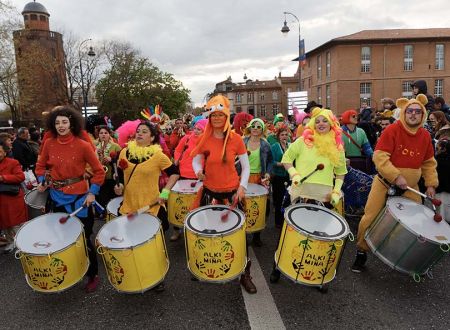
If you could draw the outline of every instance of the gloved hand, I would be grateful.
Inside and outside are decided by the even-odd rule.
[[[293,185],[298,186],[299,186],[301,178],[301,177],[297,171],[294,167],[290,167],[292,168],[289,168],[288,173],[290,175]]]
[[[163,190],[162,188],[161,194],[160,192],[159,198],[164,200],[168,200],[170,192],[171,191],[165,188]]]
[[[330,199],[330,201],[333,207],[335,207],[339,202],[341,198],[341,194],[340,193],[336,191],[332,191]]]

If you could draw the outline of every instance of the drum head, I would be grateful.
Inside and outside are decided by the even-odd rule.
[[[416,234],[435,242],[440,243],[450,243],[450,226],[445,221],[437,222],[434,221],[434,212],[430,209],[409,199],[401,197],[390,197],[387,202],[386,205],[388,209],[399,222],[405,225],[410,230]]]
[[[123,249],[137,246],[150,240],[156,235],[160,227],[160,221],[155,217],[149,214],[142,214],[128,220],[127,216],[121,216],[105,224],[100,230],[97,236],[97,241],[103,246],[112,249]]]
[[[83,230],[83,224],[75,217],[69,218],[66,223],[62,224],[59,221],[60,218],[68,215],[65,213],[50,213],[38,217],[24,224],[20,229],[16,236],[15,241],[17,248],[23,252],[39,255],[45,255],[59,251],[76,242],[76,241]]]
[[[110,201],[107,205],[107,211],[111,214],[117,216],[118,216],[119,212],[118,211],[123,200],[123,199],[122,195],[121,197],[117,197],[111,200]]]
[[[45,192],[40,192],[36,189],[34,189],[28,192],[27,192],[24,198],[26,204],[31,207],[36,209],[40,209],[45,207],[47,201],[48,195],[48,190],[44,191]]]
[[[175,192],[181,193],[184,194],[193,194],[198,192],[203,183],[201,181],[195,180],[178,180],[171,190]],[[194,185],[193,187],[190,185]]]
[[[249,183],[245,195],[250,197],[255,196],[269,195],[268,194],[268,189],[261,185],[252,183]]]
[[[338,214],[324,207],[311,204],[295,204],[297,205],[292,205],[285,210],[285,217],[287,222],[301,232],[320,238],[339,239],[347,236],[349,232],[349,228],[347,222]]]
[[[195,233],[200,233],[206,236],[214,236],[231,232],[243,226],[245,217],[242,211],[235,209],[227,214],[226,221],[222,221],[221,217],[230,207],[223,205],[211,205],[198,208],[189,213],[188,214],[185,221],[185,225],[187,229]]]

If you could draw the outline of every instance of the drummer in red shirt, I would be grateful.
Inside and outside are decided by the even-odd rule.
[[[427,189],[426,193],[430,198],[435,198],[435,189],[438,185],[438,177],[436,169],[437,163],[434,157],[434,152],[430,135],[423,126],[427,118],[427,112],[425,106],[428,101],[426,95],[420,94],[414,99],[399,98],[395,103],[400,109],[400,117],[398,121],[388,126],[378,140],[373,157],[374,162],[379,174],[374,178],[365,208],[363,216],[360,221],[357,236],[357,254],[351,270],[356,273],[364,271],[369,249],[365,237],[366,232],[386,203],[388,189],[392,185],[399,187],[403,196],[421,204],[421,196],[406,189],[408,186],[419,191],[418,182],[422,176]]]
[[[206,108],[210,115],[205,130],[197,146],[190,155],[194,156],[193,165],[194,170],[200,180],[203,180],[203,186],[199,192],[199,202],[200,206],[210,205],[214,199],[223,203],[229,204],[233,203],[234,198],[238,198],[241,204],[245,201],[245,192],[247,188],[250,171],[250,167],[246,148],[241,136],[231,131],[229,100],[225,97],[219,94],[208,101]],[[258,292],[250,274],[251,261],[248,261],[245,271],[240,280],[241,284],[247,292],[252,294]],[[242,168],[240,179],[235,166],[235,158],[238,157]],[[199,206],[194,204],[193,208]],[[201,165],[204,160],[204,166]],[[205,153],[207,154],[206,160]]]
[[[53,134],[45,142],[36,166],[36,174],[39,178],[38,191],[42,192],[49,188],[50,201],[47,203],[53,212],[60,212],[71,213],[82,205],[87,205],[77,215],[83,224],[87,243],[90,265],[87,273],[88,281],[85,288],[87,292],[94,292],[99,284],[97,259],[95,249],[90,239],[94,222],[94,217],[91,205],[95,200],[95,195],[99,194],[100,186],[104,183],[105,173],[94,151],[91,143],[82,140],[82,127],[83,119],[80,113],[69,106],[59,106],[52,110],[47,119],[47,129]],[[91,166],[93,174],[90,187],[84,176],[86,165]],[[48,181],[45,177],[48,172]]]

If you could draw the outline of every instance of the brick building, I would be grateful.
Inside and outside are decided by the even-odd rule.
[[[50,30],[49,25],[49,13],[43,5],[37,2],[31,2],[26,4],[22,12],[24,20],[24,29],[13,32],[18,79],[19,95],[19,120],[31,122],[39,122],[42,116],[42,112],[48,111],[55,106],[67,103],[67,82],[66,78],[62,34]]]
[[[265,81],[247,79],[245,82],[233,83],[231,77],[228,77],[227,80],[217,83],[213,94],[221,93],[230,99],[231,109],[234,112],[246,112],[258,117],[263,117],[272,120],[275,115],[280,112],[287,116],[287,92],[298,91],[298,77],[282,77],[281,73],[272,80],[263,80]]]
[[[306,53],[307,63],[302,69],[302,88],[308,92],[309,98],[339,113],[351,108],[358,108],[363,99],[367,99],[373,108],[381,108],[380,100],[384,97],[396,98],[412,96],[411,82],[420,79],[426,80],[429,94],[450,99],[450,29],[407,29],[385,30],[368,30],[330,40],[324,44]]]

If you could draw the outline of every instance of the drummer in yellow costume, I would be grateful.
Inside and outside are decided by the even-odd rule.
[[[163,152],[159,143],[160,139],[160,132],[158,126],[149,122],[143,122],[136,128],[136,140],[129,142],[128,146],[120,152],[118,163],[118,167],[124,172],[124,183],[114,187],[116,195],[123,195],[123,203],[119,210],[119,214],[128,214],[146,206],[153,205],[147,212],[160,218],[164,231],[169,228],[166,209],[162,207],[169,197],[170,190],[176,182],[179,176],[178,169]],[[160,193],[158,186],[159,177],[163,170],[169,177],[167,184]],[[161,284],[157,289],[162,289]]]
[[[418,181],[422,176],[427,189],[426,194],[434,199],[435,189],[438,185],[438,178],[436,170],[437,163],[434,157],[434,152],[430,135],[422,126],[427,121],[427,113],[425,107],[428,101],[426,95],[420,94],[414,99],[399,98],[395,103],[400,110],[399,120],[389,126],[384,130],[377,143],[373,158],[378,174],[374,179],[362,219],[359,224],[357,239],[357,254],[352,268],[352,272],[359,273],[364,270],[369,248],[365,240],[366,231],[386,204],[387,194],[390,185],[395,185],[405,191],[408,186],[418,190]],[[403,195],[421,204],[421,196],[407,190]]]
[[[347,172],[345,158],[345,154],[342,142],[341,129],[337,120],[331,110],[318,108],[314,108],[312,112],[312,117],[301,137],[291,144],[283,156],[281,161],[291,177],[292,183],[290,193],[292,202],[300,198],[302,202],[313,203],[320,202],[329,208],[336,206],[341,198],[341,189],[344,177]],[[278,281],[280,277],[280,272],[274,267],[269,280],[273,283]],[[295,160],[295,167],[292,165]]]

